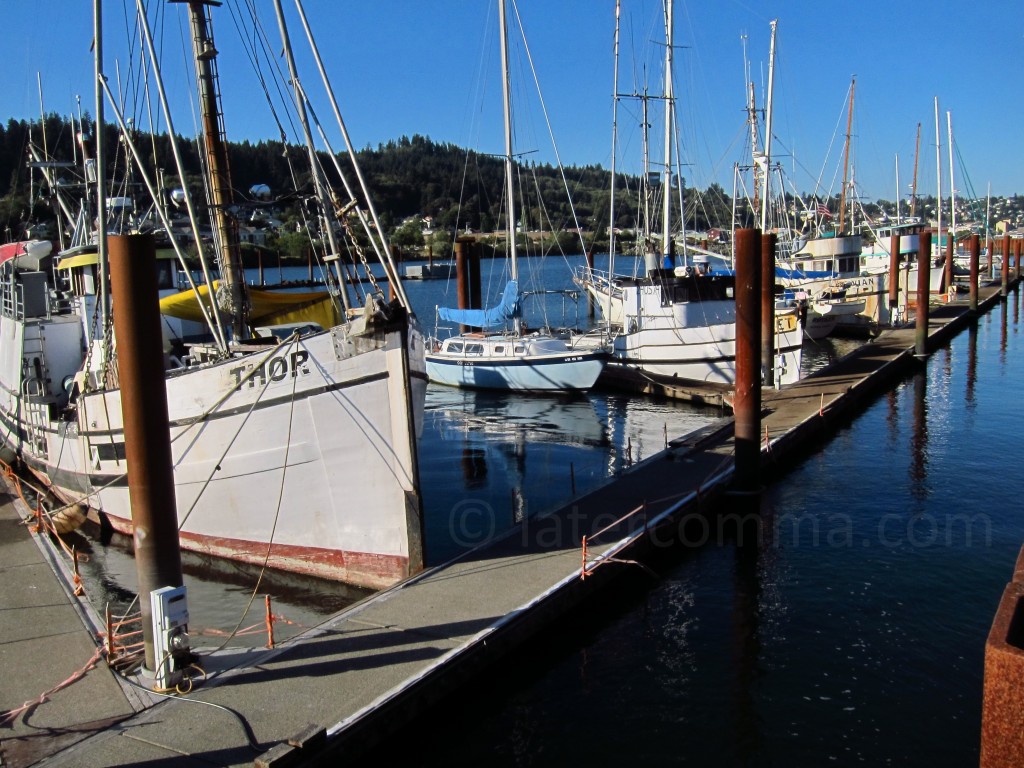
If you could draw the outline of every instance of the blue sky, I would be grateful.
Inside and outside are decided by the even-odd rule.
[[[857,77],[851,162],[864,197],[892,199],[896,193],[895,161],[899,155],[901,189],[909,193],[917,123],[921,123],[918,193],[934,193],[936,172],[934,97],[939,97],[944,195],[949,189],[946,111],[951,111],[956,149],[957,190],[984,195],[989,182],[994,195],[1021,191],[1021,136],[1024,114],[1020,93],[1024,6],[1020,0],[902,2],[871,0],[849,3],[795,0],[676,0],[676,91],[687,182],[702,187],[715,180],[731,191],[733,163],[745,161],[743,33],[760,102],[763,96],[771,18],[779,18],[775,100],[776,155],[798,190],[839,191],[846,101],[852,75]],[[495,3],[489,0],[306,0],[306,7],[355,145],[360,147],[415,133],[494,153],[502,152]],[[516,0],[563,163],[610,165],[613,0]],[[91,3],[84,0],[0,0],[7,31],[0,117],[33,119],[39,114],[38,72],[47,111],[72,112],[77,94],[91,114]],[[228,136],[234,140],[276,138],[278,133],[244,52],[229,8],[213,9]],[[646,61],[650,92],[660,92],[660,52],[659,0],[623,0],[621,91],[633,89],[633,62]],[[187,82],[181,73],[183,8],[171,6],[162,19],[152,10],[150,21],[162,31],[164,67],[180,133],[193,130]],[[106,73],[127,82],[131,68],[121,1],[104,0]],[[517,127],[517,149],[543,162],[554,158],[541,113],[520,76],[516,102],[531,119]],[[640,170],[638,101],[621,102],[619,168]],[[319,89],[291,0],[284,1],[306,91]],[[280,45],[271,0],[253,0],[276,51]],[[661,147],[659,120],[653,120],[652,145]],[[529,71],[517,45],[516,75]],[[326,123],[330,110],[318,99],[318,113]]]

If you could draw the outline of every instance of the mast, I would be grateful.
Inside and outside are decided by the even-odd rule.
[[[109,318],[108,262],[107,248],[105,172],[105,154],[102,133],[104,118],[104,94],[99,85],[103,66],[102,31],[102,0],[95,0],[94,7],[94,80],[95,90],[95,143],[97,218],[97,255],[100,282],[99,295],[101,326],[101,334],[105,332]]]
[[[212,216],[220,247],[219,263],[223,282],[223,293],[218,292],[218,303],[231,315],[233,336],[237,340],[247,337],[248,300],[239,246],[237,223],[230,216],[229,209],[234,203],[219,94],[217,90],[218,76],[216,64],[217,51],[213,44],[212,21],[206,7],[213,3],[220,4],[214,0],[187,0],[191,25],[193,53],[195,58],[204,138],[209,177]]]
[[[274,0],[274,4],[283,45],[283,49],[293,89],[293,95],[307,150],[314,187],[321,210],[321,219],[331,252],[324,260],[334,264],[346,321],[350,306],[345,282],[339,263],[341,251],[338,243],[334,225],[334,207],[327,190],[316,155],[315,147],[309,125],[304,95],[298,77],[293,54],[280,0]]]
[[[991,261],[991,223],[990,216],[991,194],[991,184],[990,181],[987,185],[987,197],[986,204],[985,227],[986,251],[988,255],[989,264]]]
[[[671,226],[672,147],[673,89],[673,0],[668,0],[665,7],[665,33],[666,45],[664,77],[665,113],[664,157],[663,186],[662,245],[663,264],[668,264],[672,250],[670,246]]]
[[[849,152],[851,133],[854,98],[855,86],[855,76],[851,81],[850,93],[848,109],[848,117],[844,151],[844,170],[840,201],[839,211],[838,234],[843,234],[845,225],[845,208],[849,166]]]
[[[900,210],[900,193],[899,170],[899,158],[897,153],[895,157],[896,190],[896,195],[895,199],[896,205],[896,225],[899,226],[901,221]]]
[[[916,215],[916,200],[917,178],[921,127],[921,123],[917,123],[917,129],[915,147],[915,154],[911,198],[911,203],[910,216],[913,217]]]
[[[954,251],[955,249],[956,212],[955,199],[956,190],[955,185],[953,155],[953,137],[951,119],[951,112],[947,110],[946,114],[947,120],[948,151],[949,157],[950,195],[951,214],[950,225],[950,236],[954,237]]]
[[[616,174],[617,124],[619,53],[620,21],[621,1],[616,0],[615,11],[615,25],[613,51],[613,62],[612,127],[611,176],[610,189],[609,232],[608,292],[609,302],[606,320],[608,326],[609,336],[611,329],[611,309],[612,289],[611,280],[614,273],[615,247],[615,208]]]
[[[766,112],[764,170],[763,196],[760,227],[763,232],[767,231],[767,221],[769,198],[772,133],[773,101],[773,86],[775,55],[776,35],[778,19],[770,21],[771,31],[771,39],[769,59],[768,88]]]
[[[505,140],[505,157],[504,155],[507,204],[507,234],[510,259],[510,275],[512,280],[518,281],[518,272],[516,238],[516,219],[514,197],[512,139],[510,73],[505,0],[498,0],[499,10],[501,61],[503,70],[503,105]],[[521,333],[521,320],[517,316],[514,320],[514,329],[517,335]]]
[[[941,157],[941,146],[939,120],[939,109],[937,95],[934,99],[935,130],[936,144],[936,170],[937,194],[937,234],[935,246],[937,253],[942,253],[942,210]],[[921,258],[919,254],[919,265]],[[932,254],[928,254],[929,259]]]

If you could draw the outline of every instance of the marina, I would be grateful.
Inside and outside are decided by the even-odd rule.
[[[329,752],[349,755],[366,748],[459,687],[583,602],[585,615],[595,611],[593,599],[626,571],[626,584],[649,578],[627,561],[649,559],[655,569],[668,560],[730,551],[706,542],[680,550],[680,519],[715,521],[723,510],[714,498],[726,488],[732,465],[731,426],[719,420],[693,434],[670,437],[670,447],[641,461],[612,481],[549,515],[527,518],[495,541],[360,602],[271,651],[218,651],[202,659],[207,678],[192,694],[154,705],[50,758],[53,765],[125,765],[170,758],[189,764],[245,765],[259,758],[272,765],[273,754],[313,759]],[[812,448],[837,428],[847,432],[854,416],[920,367],[913,355],[913,329],[890,332],[817,375],[765,397],[767,443],[763,451],[765,472],[784,489]],[[938,347],[973,324],[965,304],[951,304],[932,310],[932,344]],[[962,335],[993,348],[999,325],[990,319],[1002,312],[1002,329],[1008,328],[1009,305],[1000,303],[998,287],[983,292],[983,309],[997,308],[980,320],[987,328]],[[230,709],[245,721],[220,722],[190,697]],[[109,680],[110,674],[100,667],[88,673],[77,687]],[[750,647],[739,670],[758,665],[756,647]],[[979,393],[985,368],[967,369]],[[940,348],[929,365],[952,358]],[[321,736],[294,739],[311,726]],[[664,552],[652,543],[677,541]],[[306,754],[286,742],[308,743]],[[647,499],[641,513],[636,511],[636,499]],[[1019,311],[1019,292],[1009,299]],[[999,366],[1003,349],[989,365]],[[588,534],[586,556],[580,544]],[[755,643],[747,631],[738,636]]]
[[[851,77],[836,126],[825,124],[836,83],[805,64],[819,27],[723,8],[705,31],[685,3],[616,0],[569,26],[558,3],[541,13],[515,0],[434,9],[451,50],[411,60],[410,24],[426,39],[438,19],[325,5],[308,18],[303,1],[130,0],[117,10],[93,0],[91,22],[75,21],[77,43],[54,29],[51,47],[68,49],[57,73],[32,40],[33,59],[68,88],[89,37],[88,109],[46,114],[41,70],[36,72],[39,117],[0,125],[0,207],[6,214],[0,280],[0,766],[197,766],[663,764],[1024,766],[1024,531],[1013,477],[1024,417],[1013,393],[1024,372],[1024,202],[974,190],[964,159],[993,151],[963,120],[954,143],[952,115],[931,95],[936,175],[919,185],[920,121],[911,177],[888,202],[865,181],[886,179],[857,146],[878,85]],[[742,31],[743,126],[726,152],[709,138],[731,64],[719,28],[742,17],[757,24],[754,48],[768,47],[761,82]],[[424,131],[434,111],[472,135],[463,145],[418,133],[371,142],[388,119]],[[608,74],[611,146],[592,157],[605,112],[584,104]],[[869,130],[906,153],[893,125],[924,109],[903,104]],[[554,138],[568,132],[585,165],[567,166]],[[397,18],[385,58],[368,41]],[[799,122],[776,110],[776,85],[785,104],[800,94]],[[570,37],[587,39],[587,54],[573,61]],[[737,158],[727,194],[723,158]],[[698,50],[716,40],[713,69]],[[451,92],[467,99],[460,121]]]

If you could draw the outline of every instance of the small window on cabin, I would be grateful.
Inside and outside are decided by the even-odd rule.
[[[504,354],[505,347],[502,345],[497,345],[494,349],[495,354]]]
[[[448,347],[448,351],[454,353],[461,353],[463,350],[463,342],[449,342]]]
[[[465,350],[467,355],[483,355],[483,344],[474,343],[472,344],[466,344]]]
[[[514,354],[525,354],[526,352],[525,345],[515,345],[514,350]]]
[[[158,290],[175,289],[174,278],[171,260],[165,259],[161,259],[157,261],[157,274]]]

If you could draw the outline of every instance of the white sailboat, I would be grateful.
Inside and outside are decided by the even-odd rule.
[[[415,441],[426,387],[422,337],[384,245],[384,264],[398,297],[389,304],[378,293],[332,328],[275,339],[250,338],[244,321],[245,287],[241,270],[221,190],[231,187],[225,168],[217,165],[223,151],[210,6],[196,2],[188,7],[204,114],[210,168],[228,292],[235,297],[232,340],[192,347],[185,366],[166,371],[175,490],[181,543],[183,549],[371,587],[387,586],[422,568],[421,510]],[[68,268],[70,301],[49,282],[47,273],[20,267],[13,259],[0,266],[0,415],[4,442],[64,503],[87,505],[118,531],[132,532],[114,340],[87,336],[96,297],[104,293],[103,231],[101,226],[98,258]]]
[[[664,160],[661,189],[662,197],[661,236],[648,238],[651,247],[660,247],[660,254],[646,254],[646,276],[640,277],[601,275],[590,270],[578,277],[578,283],[590,293],[615,328],[612,356],[606,373],[627,384],[632,380],[645,387],[648,380],[673,384],[689,382],[730,386],[735,380],[736,311],[734,295],[735,275],[709,270],[706,258],[695,256],[691,264],[684,247],[682,264],[675,264],[672,225],[672,191],[674,186],[673,135],[675,104],[673,93],[673,3],[665,3],[665,75]],[[795,309],[776,314],[777,372],[781,373],[782,384],[799,379],[803,332]],[[616,21],[616,51],[618,36],[618,3]],[[619,59],[616,54],[616,82]]]
[[[512,332],[485,333],[481,332],[460,334],[437,342],[426,355],[426,370],[431,381],[449,386],[524,391],[583,391],[593,386],[605,365],[607,357],[605,350],[575,346],[571,340],[544,332],[524,334],[520,316],[519,268],[517,252],[510,77],[505,0],[498,0],[503,78],[503,101],[505,140],[504,160],[507,204],[507,237],[511,278],[507,285],[500,305],[490,310],[468,310],[439,308],[439,317],[444,320],[484,329],[512,321]]]

